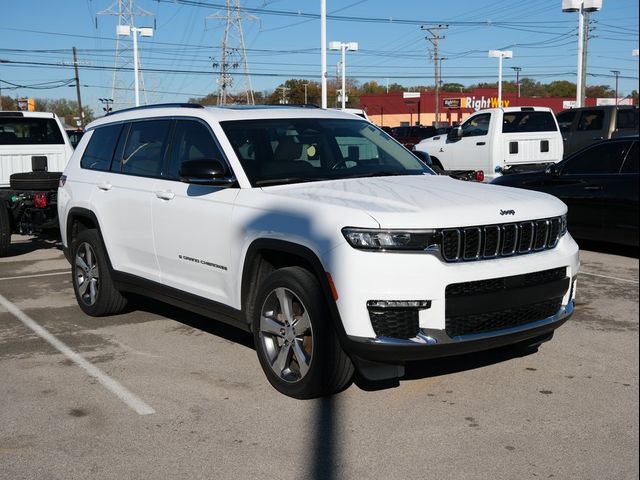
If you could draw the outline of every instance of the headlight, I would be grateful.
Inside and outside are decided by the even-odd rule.
[[[436,234],[435,230],[392,230],[368,229],[345,227],[342,232],[349,244],[354,248],[359,249],[381,251],[395,250],[404,251],[424,251],[431,247],[438,248],[435,238]]]
[[[560,238],[566,234],[567,232],[567,224],[568,226],[567,218],[567,214],[565,214],[560,217],[560,231],[559,236]]]

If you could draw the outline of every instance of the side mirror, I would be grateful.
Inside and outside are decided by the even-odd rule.
[[[453,141],[458,140],[463,137],[462,129],[460,125],[456,127],[452,128],[447,135],[448,140],[452,140]]]
[[[554,164],[551,164],[546,168],[545,173],[550,175],[557,176],[560,174],[560,170],[557,164],[553,163]]]
[[[213,159],[199,159],[183,162],[180,167],[179,174],[180,181],[186,183],[199,185],[222,186],[229,186],[235,183],[236,179],[232,176],[228,175],[226,168],[219,160]]]

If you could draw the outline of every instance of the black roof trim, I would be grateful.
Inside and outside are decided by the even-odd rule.
[[[254,105],[244,105],[229,104],[227,105],[220,105],[216,107],[223,108],[233,110],[249,110],[272,109],[301,108],[321,108],[317,105],[313,104],[278,104],[270,105],[266,104]]]
[[[200,109],[204,108],[201,104],[185,103],[165,103],[163,104],[158,104],[146,105],[118,110],[109,112],[104,116],[109,116],[118,113],[149,109],[164,108],[189,108]]]
[[[24,115],[22,112],[18,111],[7,111],[5,112],[0,112],[0,117],[24,117]]]

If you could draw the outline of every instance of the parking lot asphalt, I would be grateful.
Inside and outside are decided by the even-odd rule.
[[[43,243],[16,236],[8,257],[0,259],[0,479],[153,479],[176,478],[207,479],[515,479],[538,478],[571,479],[638,479],[638,259],[582,250],[575,315],[537,352],[521,356],[508,349],[408,365],[407,374],[398,384],[354,384],[335,397],[309,401],[292,400],[273,390],[262,373],[249,335],[208,319],[157,302],[138,300],[127,314],[103,318],[86,317],[78,307],[72,291],[69,266],[54,242]]]

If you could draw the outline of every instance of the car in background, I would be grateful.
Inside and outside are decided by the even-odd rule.
[[[493,184],[523,188],[551,194],[563,200],[568,205],[568,229],[574,238],[638,247],[638,230],[639,166],[638,135],[630,137],[606,140],[589,146],[575,153],[556,165],[540,171],[507,175],[493,179]]]
[[[392,128],[392,135],[395,139],[406,147],[411,150],[413,146],[426,138],[434,137],[437,133],[437,128],[430,126],[401,126]]]
[[[565,157],[591,144],[601,140],[631,135],[637,135],[639,131],[639,114],[638,107],[623,105],[611,105],[605,106],[585,107],[565,110],[556,115],[563,141]]]
[[[69,140],[73,148],[75,149],[79,143],[84,133],[83,129],[79,128],[75,129],[67,129],[66,132],[69,138]]]

